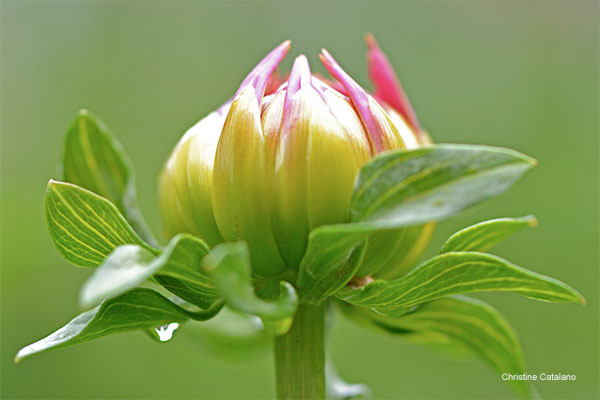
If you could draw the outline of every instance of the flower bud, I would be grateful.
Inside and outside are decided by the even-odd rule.
[[[272,51],[255,67],[241,84],[232,101],[208,116],[189,130],[174,149],[161,175],[160,186],[161,205],[167,237],[184,231],[204,239],[211,247],[222,241],[245,240],[249,246],[254,273],[260,276],[275,276],[287,269],[297,268],[305,251],[310,230],[321,225],[348,222],[350,203],[357,173],[368,159],[383,151],[416,147],[428,143],[389,63],[372,38],[368,36],[369,52],[369,70],[377,91],[371,96],[347,74],[327,51],[323,49],[320,58],[335,81],[313,75],[305,56],[298,56],[287,79],[273,78],[275,70],[290,48],[290,42],[285,42]],[[383,268],[389,271],[413,253],[404,243],[425,243],[428,236],[414,230],[408,241],[404,229],[375,234],[371,236],[361,274],[371,274]]]

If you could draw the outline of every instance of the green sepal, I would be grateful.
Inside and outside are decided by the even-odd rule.
[[[364,325],[431,348],[453,358],[464,358],[465,355],[474,354],[481,358],[499,373],[524,374],[525,370],[521,347],[511,326],[496,309],[482,301],[464,296],[454,296],[435,300],[422,304],[410,312],[398,318],[387,317],[365,308],[352,306],[342,302],[337,303],[342,312],[351,319]],[[523,397],[531,397],[535,392],[529,382],[513,380],[508,382]]]
[[[358,289],[346,287],[337,293],[337,297],[351,304],[367,307],[387,316],[399,316],[404,314],[413,306],[446,296],[471,292],[490,291],[512,291],[537,300],[553,302],[566,302],[585,303],[583,296],[569,286],[552,278],[526,270],[499,257],[488,254],[475,252],[450,252],[433,257],[403,277],[392,281],[376,280]]]
[[[74,265],[84,267],[95,267],[101,264],[110,253],[120,245],[131,244],[139,245],[155,255],[160,251],[152,247],[141,239],[114,205],[108,200],[90,191],[70,183],[50,180],[47,187],[45,202],[45,213],[49,233],[54,244],[61,255],[68,261]]]
[[[89,190],[113,202],[131,224],[135,231],[146,241],[154,246],[157,244],[137,205],[134,170],[132,164],[119,141],[112,135],[106,125],[97,117],[86,110],[81,110],[64,136],[61,168],[63,181],[78,185]]]
[[[455,233],[445,242],[439,253],[466,251],[470,251],[485,252],[512,234],[526,227],[533,227],[537,225],[537,219],[531,215],[518,218],[500,218],[481,222],[463,229]]]
[[[210,309],[197,312],[191,312],[177,305],[153,290],[146,288],[136,288],[112,299],[107,300],[97,307],[79,315],[63,327],[46,337],[20,350],[15,357],[15,363],[29,356],[49,350],[70,346],[117,333],[153,328],[174,322],[183,323],[190,319],[201,321],[207,320],[215,316],[222,307],[222,302],[215,303]]]
[[[224,243],[216,246],[203,260],[202,264],[207,273],[212,276],[218,289],[225,299],[227,305],[237,311],[257,316],[261,318],[266,329],[276,335],[285,334],[291,325],[295,313],[298,306],[298,297],[292,285],[285,281],[280,281],[280,296],[273,301],[266,301],[256,296],[252,283],[252,275],[249,252],[245,242],[236,242],[234,243]]]
[[[201,266],[202,259],[209,253],[209,249],[204,242],[188,234],[179,234],[172,239],[161,254],[157,256],[140,246],[134,245],[126,245],[120,246],[114,250],[94,272],[82,287],[80,294],[80,304],[86,308],[97,304],[106,298],[114,297],[139,285],[147,279],[155,275],[156,280],[176,295],[195,305],[207,309],[221,297],[212,278],[202,271]]]

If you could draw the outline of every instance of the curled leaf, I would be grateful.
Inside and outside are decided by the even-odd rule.
[[[172,292],[195,305],[208,309],[220,296],[212,278],[201,270],[201,261],[209,251],[208,247],[200,240],[188,234],[179,234],[173,238],[160,255],[156,256],[141,246],[135,245],[122,245],[115,249],[94,272],[90,278],[84,283],[80,293],[80,302],[83,307],[89,307],[98,303],[106,298],[113,297],[137,286],[155,274],[156,280]]]
[[[225,299],[228,306],[235,310],[260,317],[267,328],[278,334],[283,334],[289,329],[298,305],[298,298],[292,285],[284,281],[280,282],[280,295],[275,301],[265,301],[257,296],[252,285],[252,278],[248,248],[244,241],[234,243],[224,243],[216,246],[204,259],[202,263],[205,269],[214,280],[218,289]]]

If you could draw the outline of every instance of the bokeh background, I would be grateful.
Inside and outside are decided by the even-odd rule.
[[[79,312],[76,300],[79,288],[91,271],[70,266],[55,252],[44,227],[43,200],[47,179],[55,177],[62,135],[80,108],[89,108],[111,127],[135,163],[142,210],[156,232],[160,231],[156,194],[158,173],[172,146],[186,129],[232,95],[245,75],[266,52],[284,39],[293,38],[293,50],[283,67],[289,67],[294,54],[307,53],[315,70],[324,72],[316,57],[321,47],[327,47],[356,79],[367,87],[364,33],[372,31],[393,62],[423,123],[437,142],[476,143],[512,147],[537,158],[541,164],[510,192],[439,226],[429,252],[433,253],[450,233],[466,225],[488,218],[536,213],[540,227],[522,232],[497,248],[496,253],[528,268],[566,281],[587,296],[588,306],[537,303],[514,294],[480,295],[503,311],[519,333],[530,373],[575,373],[577,381],[536,384],[544,398],[598,398],[599,180],[599,39],[598,2],[333,2],[329,3],[223,2],[1,2],[1,269],[1,398],[269,398],[274,395],[272,358],[268,352],[241,362],[224,360],[214,355],[203,341],[183,331],[169,344],[156,344],[141,333],[124,334],[37,356],[16,366],[12,360],[17,350],[60,327]],[[370,384],[376,398],[509,398],[515,396],[495,372],[478,360],[457,362],[440,357],[429,350],[369,331],[338,318],[332,336],[332,355],[346,379]]]

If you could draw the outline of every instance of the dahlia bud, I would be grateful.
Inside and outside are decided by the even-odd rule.
[[[245,240],[249,245],[254,273],[260,276],[274,276],[289,268],[296,269],[305,251],[310,230],[321,225],[348,222],[350,204],[357,174],[362,165],[372,156],[387,150],[413,148],[428,143],[427,135],[421,130],[415,115],[387,60],[373,39],[369,35],[369,68],[376,90],[371,96],[349,76],[325,49],[319,57],[334,80],[329,80],[312,74],[306,56],[297,56],[287,80],[274,79],[275,70],[290,48],[290,41],[283,43],[268,54],[247,76],[231,101],[199,122],[184,135],[167,162],[160,179],[160,200],[167,236],[186,231],[202,238],[211,246],[223,241]],[[385,266],[389,270],[410,252],[403,245],[404,229],[372,235],[361,274],[371,274]]]

